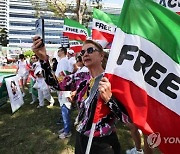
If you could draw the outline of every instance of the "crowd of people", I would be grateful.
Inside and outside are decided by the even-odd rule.
[[[137,127],[132,123],[126,110],[121,103],[113,95],[111,91],[111,85],[108,79],[104,76],[104,72],[108,56],[108,53],[103,51],[102,46],[96,42],[91,40],[86,40],[83,45],[81,52],[75,55],[73,50],[62,47],[58,48],[57,53],[58,57],[52,59],[47,55],[45,46],[41,46],[42,41],[37,35],[33,39],[33,44],[32,48],[35,54],[31,58],[29,63],[22,54],[19,55],[19,59],[17,63],[17,74],[20,80],[23,96],[25,96],[25,92],[24,87],[27,86],[28,75],[30,79],[30,92],[32,95],[32,102],[29,104],[33,104],[38,101],[39,103],[38,108],[43,108],[45,99],[50,103],[47,107],[52,107],[55,103],[54,99],[51,95],[51,89],[57,92],[58,100],[60,108],[60,113],[58,119],[57,124],[63,124],[63,128],[58,131],[60,140],[71,137],[71,127],[76,125],[76,133],[75,154],[85,154],[93,119],[98,97],[101,97],[104,102],[110,109],[110,113],[98,121],[95,127],[95,131],[90,153],[95,154],[103,153],[106,154],[121,154],[121,148],[116,131],[116,124],[118,120],[123,120],[122,116],[128,117],[128,123],[124,123],[129,127],[133,139],[135,143],[135,149],[127,150],[127,154],[144,154],[141,145],[141,138]],[[72,105],[74,103],[78,111],[78,113],[74,125],[72,124],[70,116]],[[146,141],[145,143],[145,153],[151,154],[152,150],[148,148]],[[146,140],[146,136],[144,135]]]

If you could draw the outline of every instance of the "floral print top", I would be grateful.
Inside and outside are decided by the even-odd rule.
[[[98,90],[98,86],[99,82],[103,76],[103,74],[100,75],[95,78],[92,78],[88,72],[82,72],[75,74],[69,75],[64,77],[63,81],[59,83],[53,75],[51,74],[50,67],[46,67],[49,65],[50,66],[48,62],[41,62],[41,65],[44,71],[45,77],[46,78],[50,77],[54,77],[53,82],[52,82],[52,78],[50,79],[46,79],[47,84],[51,86],[55,88],[53,89],[60,90],[69,90],[73,91],[76,90],[76,93],[75,100],[77,104],[79,112],[78,116],[78,120],[77,131],[84,134],[84,135],[89,136],[92,124],[98,98],[99,95]],[[112,100],[105,105],[108,105],[111,111],[110,113],[97,122],[95,129],[94,137],[101,137],[109,135],[113,132],[115,132],[115,123],[117,119],[122,121],[123,123],[123,119],[129,119],[128,115],[125,109],[121,104],[120,102],[119,102],[112,96],[110,100]],[[48,81],[51,81],[50,85]]]

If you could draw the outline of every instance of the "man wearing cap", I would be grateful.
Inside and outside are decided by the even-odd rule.
[[[77,70],[76,60],[74,55],[74,51],[71,49],[69,49],[68,52],[67,57],[68,55],[69,65],[69,72],[71,73],[75,73]]]

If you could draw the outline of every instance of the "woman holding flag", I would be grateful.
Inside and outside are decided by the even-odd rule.
[[[75,154],[85,154],[88,141],[93,120],[96,107],[98,100],[99,95],[104,103],[110,108],[110,112],[104,117],[98,120],[95,127],[95,131],[93,137],[92,145],[91,146],[90,153],[95,154],[120,154],[121,150],[120,146],[116,132],[115,123],[117,119],[122,119],[122,111],[124,112],[123,115],[128,114],[124,108],[112,95],[111,89],[111,85],[107,78],[103,77],[104,73],[104,69],[102,66],[104,55],[103,49],[101,45],[91,40],[86,40],[83,45],[81,53],[82,58],[85,66],[89,69],[90,75],[90,80],[85,79],[81,81],[78,87],[76,96],[78,105],[80,110],[78,117],[78,121],[76,137]],[[33,40],[33,44],[32,49],[45,63],[47,59],[45,47],[40,47],[42,42],[40,38],[34,36]]]

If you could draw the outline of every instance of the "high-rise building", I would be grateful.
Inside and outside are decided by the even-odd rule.
[[[37,12],[35,8],[32,4],[31,0],[9,0],[9,47],[21,46],[25,46],[32,43],[32,38],[35,34],[35,21],[36,21],[38,17],[36,16]],[[63,24],[63,20],[59,18],[54,17],[52,12],[48,11],[46,5],[45,1],[40,1],[38,4],[40,8],[43,8],[38,13],[40,16],[44,18],[45,24],[45,41],[46,43],[59,44],[60,42],[60,37],[62,34]]]
[[[22,48],[27,47],[31,48],[30,47],[32,43],[32,38],[35,34],[35,22],[38,18],[37,15],[39,15],[44,18],[45,24],[45,42],[46,44],[50,44],[53,46],[58,46],[60,43],[60,38],[62,35],[63,27],[63,23],[64,23],[63,19],[55,17],[53,13],[47,9],[47,4],[46,6],[45,0],[1,0],[0,3],[0,7],[2,2],[3,3],[3,7],[4,13],[6,17],[2,22],[1,18],[0,18],[0,22],[4,23],[4,25],[8,28],[9,42],[9,47],[18,47]],[[120,12],[120,8],[116,6],[112,7],[109,6],[111,5],[104,5],[102,9],[103,11],[114,14],[119,14]],[[72,7],[73,7],[77,6],[73,2]],[[37,11],[37,8],[35,9],[38,5],[39,11]],[[68,13],[68,15],[72,15],[72,13]],[[36,5],[32,4],[34,3],[38,4]],[[0,13],[0,17],[1,17],[1,11]]]
[[[0,29],[4,28],[8,29],[8,0],[1,0],[0,3]]]

